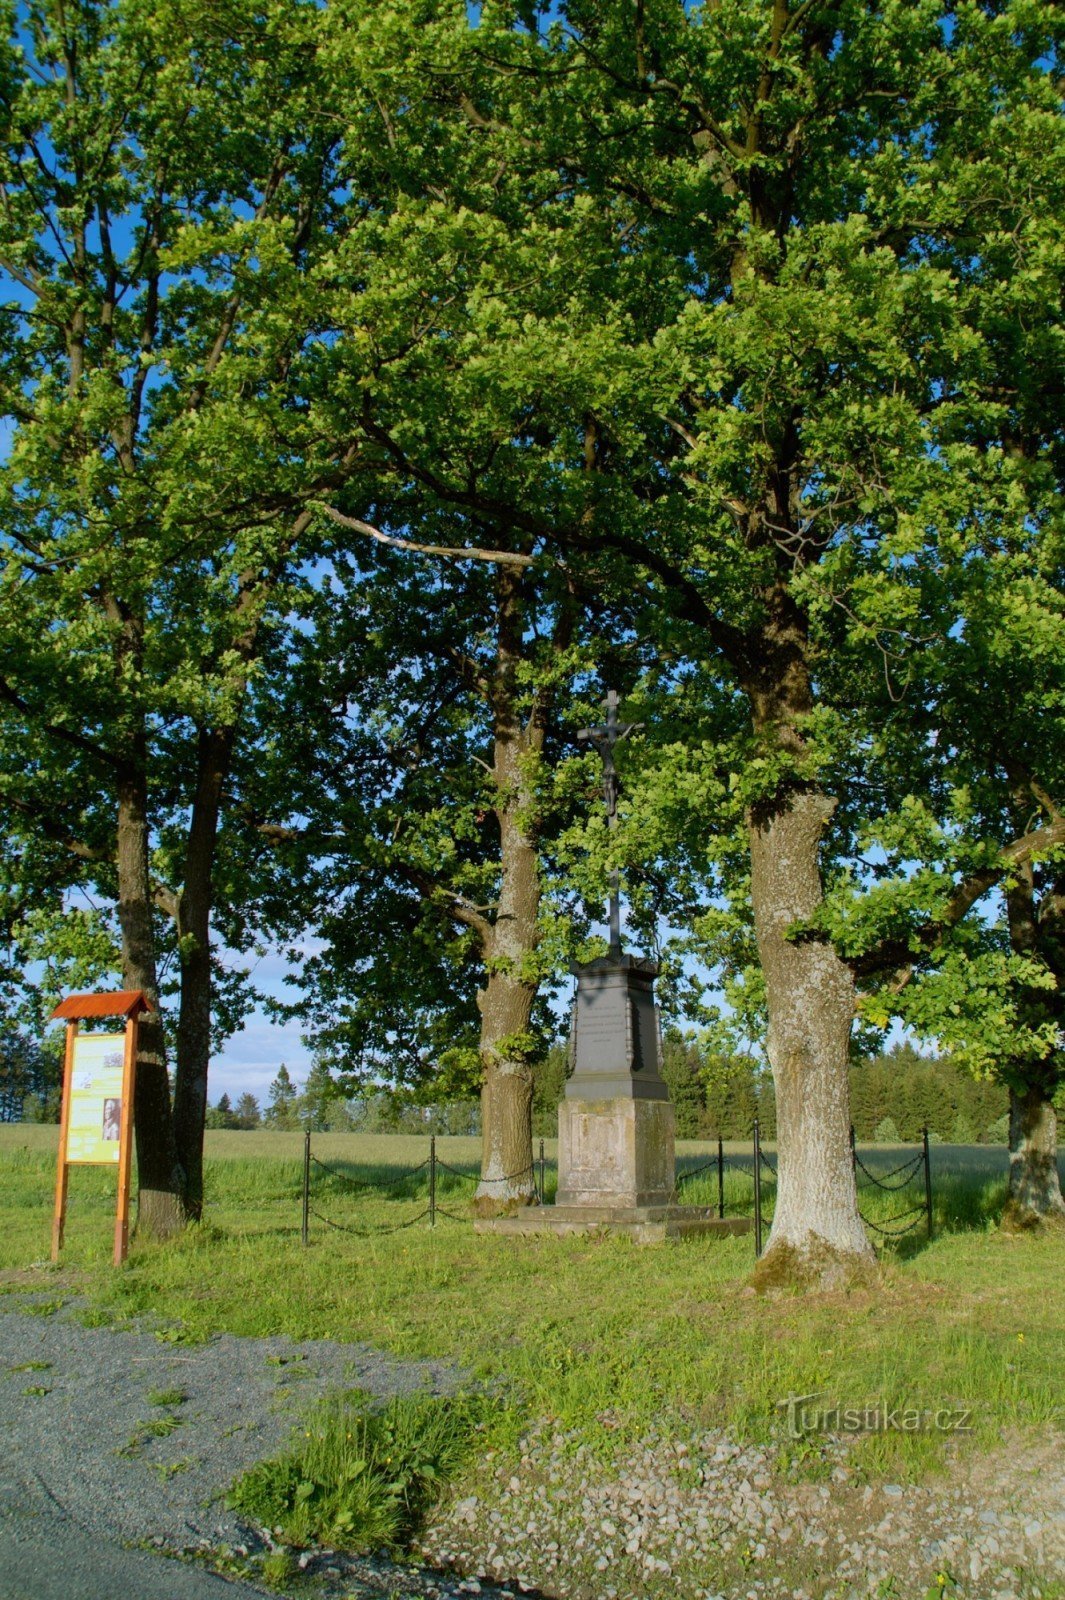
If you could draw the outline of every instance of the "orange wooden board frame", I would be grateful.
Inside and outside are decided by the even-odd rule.
[[[114,1238],[113,1262],[117,1266],[125,1260],[128,1249],[136,1054],[139,1012],[150,1009],[148,999],[138,991],[109,995],[71,996],[58,1006],[52,1016],[67,1020],[59,1146],[52,1234],[51,1259],[57,1261],[64,1242],[69,1172],[72,1163],[68,1158],[73,1072],[79,1020],[84,1017],[120,1016],[125,1018],[118,1159],[118,1186]]]

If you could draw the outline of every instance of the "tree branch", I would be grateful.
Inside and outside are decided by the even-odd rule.
[[[528,567],[534,564],[535,558],[525,554],[501,550],[487,550],[477,547],[451,547],[421,543],[385,533],[360,519],[348,517],[323,502],[315,501],[314,505],[334,522],[343,527],[357,531],[384,545],[415,553],[433,555],[455,560],[478,560],[495,564]]]
[[[1065,819],[1028,833],[1004,847],[999,854],[997,862],[974,873],[957,885],[942,912],[909,938],[886,939],[874,948],[846,961],[858,977],[873,976],[890,968],[895,968],[890,981],[892,991],[898,993],[909,983],[921,958],[935,952],[945,937],[964,917],[981,898],[1015,867],[1036,855],[1065,844]],[[914,947],[915,938],[919,948]]]
[[[57,844],[80,861],[95,865],[114,865],[114,856],[91,846],[69,833],[56,818],[53,809],[31,804],[15,795],[4,794],[4,801],[31,819],[35,827],[50,841]],[[152,881],[151,891],[154,904],[176,923],[178,906],[178,898],[175,893],[160,883]]]
[[[71,730],[54,724],[38,724],[42,733],[67,744],[112,769],[116,769],[119,764],[116,758],[93,741]],[[33,722],[36,718],[32,708],[4,679],[0,678],[0,700],[5,701]]]

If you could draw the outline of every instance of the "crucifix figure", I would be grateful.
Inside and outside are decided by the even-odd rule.
[[[600,756],[603,766],[602,786],[608,826],[612,831],[617,825],[617,804],[619,785],[614,759],[614,747],[643,724],[619,724],[617,715],[619,695],[615,689],[607,691],[606,704],[607,715],[605,724],[580,730],[577,735],[578,742],[592,746]],[[610,874],[611,891],[609,901],[609,942],[611,954],[621,954],[620,913],[620,885],[618,868],[613,867]]]

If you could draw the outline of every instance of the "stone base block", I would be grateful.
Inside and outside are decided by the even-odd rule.
[[[628,1236],[638,1243],[661,1243],[668,1239],[696,1236],[725,1237],[750,1233],[754,1225],[750,1218],[719,1218],[712,1208],[675,1205],[620,1206],[557,1205],[524,1208],[520,1213],[504,1217],[474,1221],[475,1232],[509,1235],[555,1234],[559,1236],[617,1234]]]
[[[606,1206],[614,1209],[669,1205],[673,1193],[675,1164],[675,1119],[672,1105],[666,1100],[620,1097],[600,1100],[564,1099],[559,1107],[559,1184],[556,1206]]]

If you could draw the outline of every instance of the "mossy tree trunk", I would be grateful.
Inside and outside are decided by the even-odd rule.
[[[478,998],[482,1018],[480,1048],[482,1069],[482,1148],[481,1177],[474,1201],[480,1215],[498,1214],[535,1200],[532,1148],[532,1113],[533,1083],[527,1048],[522,1048],[528,1029],[537,985],[519,982],[502,972],[492,972]]]
[[[1008,1225],[1024,1225],[1050,1218],[1065,1219],[1065,1202],[1062,1195],[1058,1165],[1057,1118],[1053,1103],[1045,1089],[1038,1085],[1030,1085],[1022,1090],[1010,1088],[1009,1133],[1009,1186],[1006,1218]]]

